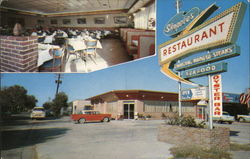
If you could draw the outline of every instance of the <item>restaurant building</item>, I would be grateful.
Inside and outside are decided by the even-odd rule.
[[[108,92],[86,99],[86,100],[90,100],[93,106],[94,106],[94,110],[97,110],[103,113],[108,113],[112,114],[112,118],[118,119],[121,115],[125,119],[134,119],[138,118],[138,115],[149,116],[155,119],[161,119],[164,113],[165,117],[166,116],[175,112],[178,112],[178,94],[169,92],[163,92],[144,90],[116,90]],[[182,108],[183,114],[195,116],[196,112],[195,103],[191,102],[182,102]]]
[[[107,113],[112,114],[112,118],[117,119],[121,117],[124,119],[136,119],[141,116],[147,117],[148,116],[153,119],[162,119],[162,118],[179,112],[178,97],[178,93],[169,92],[165,92],[146,90],[114,90],[109,92],[108,92],[88,98],[88,99],[93,107],[94,110],[98,110],[102,113]],[[208,110],[207,105],[207,101],[192,100],[188,101],[181,101],[182,109],[182,114],[186,116],[189,115],[193,116],[195,118],[200,119],[207,120],[207,114]],[[239,100],[241,94],[227,93],[223,93],[223,111],[227,112],[233,116],[237,116],[237,114],[246,114],[243,112],[247,112],[247,104],[241,104]]]
[[[90,102],[91,101],[83,100],[76,100],[72,102],[73,104],[72,114],[77,114],[81,112],[83,110],[92,110],[93,108],[93,107]]]
[[[156,17],[155,4],[155,0],[145,0],[141,1],[135,0],[115,0],[109,1],[91,0],[41,0],[37,1],[23,0],[0,0],[0,38],[1,44],[0,55],[1,59],[0,64],[0,72],[77,72],[86,73],[102,69],[114,65],[141,58],[153,55],[155,54],[155,21]]]

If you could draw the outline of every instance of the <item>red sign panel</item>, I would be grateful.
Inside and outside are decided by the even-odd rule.
[[[223,112],[222,107],[223,109],[222,104],[222,98],[223,100],[222,93],[222,84],[221,80],[222,82],[221,76],[220,74],[216,74],[216,75],[211,76],[212,84],[212,99],[213,115],[214,117],[218,117],[222,116],[222,110]]]

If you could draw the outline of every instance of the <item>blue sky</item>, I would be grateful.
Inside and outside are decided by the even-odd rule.
[[[87,74],[82,74],[78,73],[74,74],[63,74],[62,83],[59,91],[64,91],[69,97],[69,101],[80,99],[84,99],[113,90],[135,89],[152,90],[158,91],[177,92],[178,90],[178,86],[177,82],[169,78],[160,72],[160,66],[158,62],[158,55],[144,59],[130,62]],[[223,83],[223,92],[237,93],[241,93],[245,91],[245,89],[249,87],[249,10],[249,3],[245,0],[244,1],[248,5],[238,39],[236,43],[241,47],[241,55],[224,61],[228,62],[228,72],[222,73]],[[14,85],[16,84],[24,86],[28,90],[28,94],[35,95],[38,100],[37,105],[41,105],[50,99],[54,98],[56,87],[55,81],[56,75],[52,73],[4,73],[1,79],[1,87]],[[157,0],[157,44],[160,44],[171,39],[171,38],[163,34],[163,28],[170,18],[176,14],[174,0]],[[239,0],[232,0],[228,1],[222,0],[182,0],[182,6],[181,11],[187,11],[194,7],[198,7],[201,9],[205,9],[214,2],[221,8],[210,17],[212,17],[236,4]],[[193,79],[194,82],[200,84],[207,85],[207,77],[203,77],[199,78]],[[193,86],[183,85],[184,88],[190,88]]]

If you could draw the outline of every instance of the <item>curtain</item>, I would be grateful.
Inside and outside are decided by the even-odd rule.
[[[155,2],[148,7],[144,9],[146,10],[142,10],[138,12],[134,15],[135,28],[140,29],[144,29],[155,30],[155,26],[156,25],[152,26],[152,21],[156,22],[155,21],[156,17]]]

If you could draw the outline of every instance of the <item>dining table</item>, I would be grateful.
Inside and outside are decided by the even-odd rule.
[[[55,48],[60,48],[59,46],[55,45],[47,44],[43,44],[39,43],[38,46],[38,60],[37,65],[38,67],[42,65],[43,63],[52,59],[53,59],[53,55],[52,57],[51,54],[49,52],[50,49]]]
[[[85,43],[86,40],[78,38],[68,38],[68,44],[72,46],[75,51],[84,51],[82,50],[87,49],[87,47]],[[98,39],[97,42],[96,48],[101,49],[102,49],[102,46],[100,41]]]

